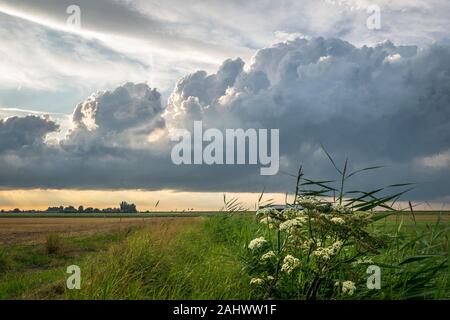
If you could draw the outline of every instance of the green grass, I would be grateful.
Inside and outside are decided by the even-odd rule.
[[[127,236],[129,228],[125,230],[86,236],[82,236],[62,239],[59,250],[53,253],[49,253],[45,243],[33,245],[11,245],[0,247],[0,299],[37,298],[47,298],[45,290],[59,282],[59,293],[64,293],[64,288],[62,280],[66,277],[65,268],[70,265],[76,263],[88,255],[94,254],[109,247],[114,243],[122,242]]]
[[[0,249],[0,299],[36,298],[41,299],[251,299],[257,297],[253,287],[249,284],[250,278],[245,269],[244,259],[247,254],[247,244],[254,236],[258,227],[252,215],[236,215],[232,217],[218,216],[205,218],[194,223],[187,222],[175,230],[166,225],[156,230],[145,227],[139,229],[63,239],[63,248],[52,254],[46,253],[45,244],[7,246]],[[448,221],[430,222],[419,221],[415,223],[409,219],[400,217],[396,220],[385,220],[377,222],[372,228],[384,235],[388,244],[381,251],[374,262],[382,267],[382,290],[369,290],[365,288],[365,268],[353,270],[360,278],[354,299],[411,299],[416,298],[439,299],[450,299],[448,244],[448,231],[450,226]],[[76,264],[81,267],[82,277],[81,290],[65,290],[66,266]]]
[[[214,232],[222,218],[211,218],[200,224],[188,226],[181,232],[170,239],[163,233],[155,237],[143,231],[132,236],[122,245],[111,247],[109,251],[104,254],[93,257],[84,263],[82,269],[87,271],[88,275],[85,279],[84,289],[80,291],[68,291],[66,297],[78,299],[248,299],[252,297],[249,285],[249,276],[242,272],[242,267],[240,259],[236,252],[239,248],[239,244],[227,241]],[[236,236],[240,229],[239,224],[234,223],[227,225],[234,229],[228,235]]]
[[[450,299],[450,279],[449,238],[450,224],[448,220],[443,221],[439,218],[435,221],[411,221],[411,219],[400,216],[393,221],[383,220],[372,226],[379,233],[383,234],[388,244],[382,251],[379,257],[375,259],[374,263],[382,267],[383,290],[374,290],[363,292],[359,296],[360,298],[385,299],[412,299],[416,298],[439,299]]]

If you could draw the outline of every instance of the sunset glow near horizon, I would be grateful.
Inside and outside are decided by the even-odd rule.
[[[181,192],[173,190],[150,191],[136,190],[117,190],[113,191],[91,190],[43,190],[36,189],[32,190],[20,190],[0,191],[0,202],[3,204],[0,209],[11,210],[18,208],[17,204],[22,204],[18,207],[22,210],[45,210],[49,207],[68,206],[73,206],[76,208],[82,204],[85,208],[90,207],[102,209],[118,207],[119,203],[122,201],[134,202],[137,206],[139,211],[186,211],[190,210],[199,211],[220,211],[224,206],[224,193],[192,192]],[[259,198],[260,194],[254,193],[225,193],[227,200],[235,198],[244,206],[250,210],[254,210]],[[286,195],[277,193],[275,194],[266,194],[263,199],[272,199],[276,203],[285,203]]]
[[[13,210],[17,208],[24,210],[45,210],[49,207],[70,206],[77,208],[81,205],[85,208],[89,207],[102,209],[109,208],[116,208],[121,201],[128,201],[136,204],[139,211],[163,212],[174,211],[180,212],[185,211],[221,211],[224,207],[224,194],[227,200],[236,199],[246,209],[253,212],[257,207],[260,193],[231,193],[209,192],[181,192],[173,190],[150,191],[138,190],[117,190],[113,191],[107,190],[44,190],[35,189],[31,190],[20,190],[0,191],[0,210]],[[414,210],[450,210],[450,205],[444,202],[440,203],[434,202],[418,202],[414,204]],[[263,195],[262,202],[270,200],[270,203],[282,205],[286,203],[286,194],[278,193],[269,193]],[[409,204],[401,201],[394,206],[401,210],[409,210]],[[293,200],[293,194],[287,194],[288,202]]]

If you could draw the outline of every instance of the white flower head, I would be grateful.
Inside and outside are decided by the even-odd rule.
[[[253,285],[262,285],[264,282],[264,280],[260,278],[253,278],[250,280],[250,284]]]
[[[339,240],[332,244],[334,245],[331,246],[331,250],[332,249],[334,254],[338,252],[342,247],[343,246],[343,242],[340,240]]]
[[[261,260],[262,261],[270,260],[271,259],[275,257],[276,257],[276,253],[272,250],[262,255]]]
[[[322,260],[328,260],[332,257],[327,249],[328,248],[317,248],[313,253],[316,257]]]
[[[278,214],[278,211],[276,209],[269,207],[264,207],[266,208],[262,208],[258,210],[257,209],[256,216],[268,216],[272,214]]]
[[[287,218],[293,218],[299,216],[303,214],[303,211],[295,208],[289,207],[282,211],[282,215]]]
[[[336,224],[342,225],[345,224],[345,220],[343,218],[339,217],[334,217],[330,219],[330,221]]]
[[[312,253],[318,258],[324,260],[328,260],[333,256],[338,253],[342,246],[343,246],[343,242],[339,240],[328,247],[319,247]]]
[[[344,281],[342,284],[342,293],[344,294],[353,295],[355,290],[356,290],[356,286],[355,286],[354,282],[350,281]]]
[[[285,231],[289,232],[296,228],[296,227],[300,227],[306,223],[307,223],[307,218],[305,217],[296,217],[296,218],[289,220],[286,221],[280,224],[279,228],[281,231]]]
[[[332,203],[332,210],[340,214],[347,214],[351,213],[351,210],[348,208],[338,203],[334,203],[333,205]]]
[[[320,200],[317,199],[317,198],[310,196],[305,196],[303,197],[302,197],[298,200],[299,204],[305,208],[309,208],[311,209],[315,208],[321,204]]]
[[[265,237],[254,238],[249,244],[248,247],[250,250],[254,250],[259,248],[263,246],[267,241],[263,238]]]
[[[285,273],[289,274],[296,268],[300,265],[300,260],[296,258],[291,255],[288,255],[284,258],[283,263],[281,270],[283,272],[287,272]]]

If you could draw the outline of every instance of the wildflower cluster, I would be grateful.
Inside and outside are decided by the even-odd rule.
[[[249,242],[248,247],[250,256],[248,266],[254,276],[251,280],[251,284],[257,287],[262,296],[266,298],[301,297],[312,300],[322,293],[334,296],[343,296],[352,295],[356,289],[355,283],[346,279],[341,279],[343,265],[351,266],[360,261],[370,261],[367,257],[376,240],[364,229],[371,220],[370,213],[354,211],[347,207],[337,203],[330,203],[315,197],[307,196],[298,198],[295,204],[280,211],[270,207],[263,208],[257,211],[256,216],[260,225],[259,236]],[[333,288],[335,281],[337,286]]]
[[[283,261],[283,265],[282,266],[281,271],[286,273],[289,274],[296,268],[299,266],[300,262],[300,260],[296,258],[291,255],[287,255],[284,259]]]
[[[328,247],[317,247],[313,252],[314,255],[320,259],[324,260],[328,260],[338,253],[341,248],[343,244],[343,242],[339,240]]]
[[[267,241],[263,238],[265,237],[260,237],[253,240],[249,243],[248,248],[251,250],[255,250],[261,248]]]
[[[356,286],[355,286],[354,282],[350,281],[345,281],[343,282],[342,283],[342,290],[343,294],[353,295],[354,291],[356,290]]]
[[[262,261],[263,261],[269,260],[276,257],[276,253],[272,250],[262,255],[261,260]]]

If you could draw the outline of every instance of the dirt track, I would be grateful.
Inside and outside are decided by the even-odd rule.
[[[0,218],[0,244],[32,243],[36,243],[44,241],[46,236],[51,233],[57,233],[67,237],[72,236],[102,232],[124,228],[135,225],[161,225],[187,223],[190,221],[201,219],[202,218],[183,218],[161,217],[153,217],[151,218]]]

